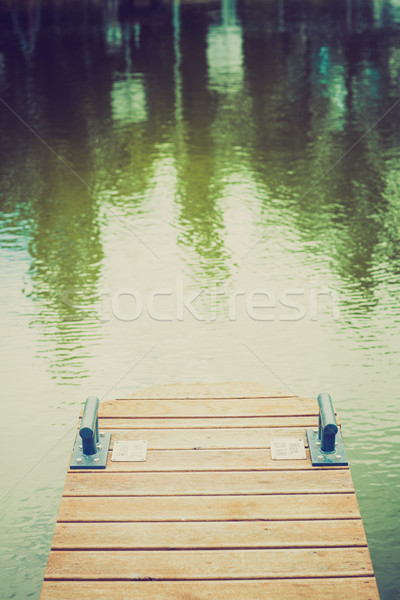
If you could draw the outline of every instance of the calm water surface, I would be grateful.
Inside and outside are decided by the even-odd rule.
[[[38,598],[80,405],[89,393],[112,399],[156,382],[253,380],[312,397],[325,388],[331,392],[342,421],[352,471],[382,599],[400,598],[399,336],[400,314],[400,72],[400,3],[396,0],[321,1],[259,0],[161,4],[153,9],[110,1],[30,1],[19,6],[16,2],[0,3],[0,159],[2,362],[1,599]]]

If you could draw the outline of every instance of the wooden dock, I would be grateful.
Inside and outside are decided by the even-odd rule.
[[[348,467],[312,467],[308,450],[306,460],[271,460],[270,440],[283,437],[302,438],[307,447],[306,427],[315,427],[318,421],[317,401],[268,390],[260,385],[242,384],[199,385],[154,386],[130,399],[101,403],[99,415],[99,430],[112,432],[111,444],[118,440],[148,440],[148,453],[146,462],[112,462],[109,457],[104,471],[68,471],[40,600],[71,600],[78,597],[93,600],[318,600],[377,600],[379,596],[350,472]]]

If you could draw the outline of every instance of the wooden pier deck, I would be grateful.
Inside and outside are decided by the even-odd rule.
[[[248,384],[219,384],[215,385],[154,386],[130,399],[102,403],[99,412],[99,430],[112,432],[112,444],[117,440],[148,440],[148,453],[146,462],[112,462],[109,455],[106,471],[68,471],[40,600],[69,600],[80,597],[90,600],[308,600],[375,600],[379,598],[368,548],[350,473],[348,467],[312,467],[308,451],[306,460],[271,460],[270,439],[280,437],[303,438],[307,447],[306,428],[317,425],[318,406],[316,401],[271,391],[261,386]]]

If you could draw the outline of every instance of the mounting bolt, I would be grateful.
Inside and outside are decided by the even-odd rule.
[[[336,454],[336,458],[339,459],[343,458],[342,457],[340,454]]]
[[[78,463],[82,462],[82,458],[76,458],[76,462]]]
[[[105,436],[105,432],[100,432],[100,436],[103,437]]]
[[[93,462],[97,463],[101,461],[100,460],[99,458],[95,458],[94,457]]]
[[[313,429],[313,430],[314,433],[318,433],[319,430],[317,429]]]
[[[79,445],[79,448],[82,449],[82,445],[83,444]]]
[[[316,447],[317,446],[320,446],[322,444],[320,443],[322,442],[319,441],[315,442]]]
[[[318,460],[321,461],[322,461],[324,457],[322,455],[318,455]]]

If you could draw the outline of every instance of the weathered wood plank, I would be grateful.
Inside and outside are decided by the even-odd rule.
[[[99,473],[90,473],[90,478],[86,472],[72,473],[68,472],[64,490],[64,496],[158,496],[212,495],[257,494],[304,494],[337,492],[352,492],[353,486],[349,470],[345,469],[313,469],[304,471],[266,472],[253,471],[249,472],[211,472],[165,473],[110,473],[106,471]]]
[[[222,400],[198,399],[174,400],[168,399],[151,401],[140,399],[122,401],[104,402],[100,404],[99,417],[140,418],[148,417],[150,412],[153,417],[172,417],[176,418],[193,417],[236,417],[279,416],[317,416],[318,412],[315,400],[299,398],[278,399],[274,398],[260,399],[245,399]]]
[[[99,417],[99,429],[160,429],[165,430],[186,429],[190,429],[198,431],[201,429],[223,428],[224,430],[232,428],[237,429],[258,428],[303,427],[317,427],[318,419],[316,415],[304,416],[278,416],[280,415],[266,417],[262,416],[254,417],[228,417],[224,418],[214,417],[199,417],[195,418],[185,417],[186,418],[148,417],[138,418],[133,415],[120,418],[116,417]],[[339,425],[339,419],[337,416],[337,421]]]
[[[373,575],[373,571],[368,548],[331,548],[325,549],[226,550],[139,551],[51,551],[44,579],[63,579],[68,578],[82,580],[115,579],[124,580],[164,580],[268,578],[312,577],[359,576]]]
[[[277,521],[270,522],[260,521],[235,521],[162,523],[124,523],[57,523],[52,544],[52,550],[82,550],[87,549],[132,550],[149,549],[153,550],[211,548],[261,548],[355,546],[367,546],[362,520],[353,520]]]
[[[318,598],[326,600],[380,600],[374,577],[358,577],[356,578],[334,578],[251,581],[230,581],[152,582],[89,582],[45,581],[42,592],[41,600],[70,600],[74,598],[84,598],[88,600],[225,600],[230,597],[236,600],[308,600]]]
[[[260,471],[285,470],[313,470],[307,448],[306,453],[306,460],[293,460],[277,461],[271,459],[270,451],[266,449],[262,450],[194,450],[154,451],[148,452],[146,462],[117,462],[111,460],[111,452],[109,455],[106,468],[109,473],[116,472],[178,472],[217,471],[237,471],[256,470]],[[333,467],[335,469],[344,467]]]
[[[223,496],[149,497],[62,497],[58,518],[58,522],[69,522],[108,521],[112,522],[139,521],[174,521],[189,520],[193,521],[220,520],[243,520],[322,519],[352,519],[360,517],[355,493],[341,494],[330,494],[311,495],[267,495]]]
[[[108,473],[161,472],[183,472],[220,471],[242,471],[313,470],[308,449],[306,449],[306,460],[272,460],[269,449],[257,450],[239,450],[235,449],[229,450],[193,450],[165,450],[148,452],[146,462],[128,462],[111,461],[111,451],[108,457],[106,468]],[[333,470],[347,468],[338,466],[329,468]]]
[[[214,399],[268,397],[278,397],[297,396],[294,393],[287,389],[283,391],[277,390],[263,384],[254,382],[239,382],[195,383],[183,383],[157,384],[140,390],[131,395],[132,399],[136,397],[149,399],[172,398],[209,398]]]
[[[278,428],[262,428],[208,429],[183,429],[177,430],[144,429],[140,430],[112,429],[111,449],[115,441],[126,440],[147,440],[149,450],[182,450],[195,448],[200,449],[227,449],[250,448],[269,448],[271,438],[284,437],[301,438],[307,446],[307,438],[304,427]]]

